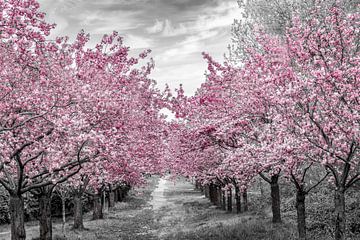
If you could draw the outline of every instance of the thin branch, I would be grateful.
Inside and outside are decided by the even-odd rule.
[[[304,182],[305,177],[307,172],[313,164],[313,162],[311,162],[308,167],[305,168],[304,171],[301,181],[302,182]]]
[[[335,168],[328,164],[324,166],[326,167],[325,168],[330,170],[332,173],[335,179],[336,185],[337,186],[339,185],[339,181],[337,172],[336,172]]]
[[[315,188],[325,180],[330,173],[331,172],[327,172],[325,176],[317,182],[318,183],[314,185],[304,192],[307,194],[313,189]]]
[[[24,167],[30,162],[36,159],[42,155],[43,153],[44,155],[44,151],[39,152],[36,156],[35,154],[35,156],[30,158],[25,161],[23,165]]]
[[[346,187],[345,185],[346,189],[351,187],[353,185],[358,181],[360,180],[360,174],[356,174],[356,175],[352,177],[346,185]]]
[[[272,181],[261,172],[259,174],[261,178],[262,178],[267,182],[270,184],[271,182]]]

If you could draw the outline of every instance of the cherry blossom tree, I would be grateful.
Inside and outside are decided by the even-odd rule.
[[[236,162],[241,158],[244,165],[251,166],[252,171],[247,172],[248,177],[257,172],[272,185],[273,193],[279,192],[277,181],[280,171],[292,180],[297,190],[297,205],[300,237],[305,238],[305,195],[324,180],[331,171],[336,188],[335,199],[337,222],[335,231],[337,239],[343,239],[345,231],[344,192],[360,178],[357,171],[358,161],[358,133],[357,84],[356,79],[359,73],[357,69],[358,53],[357,43],[358,29],[358,15],[354,13],[346,14],[340,2],[325,8],[315,7],[307,18],[294,17],[291,26],[286,32],[286,37],[267,35],[259,28],[253,33],[254,41],[250,44],[245,43],[244,52],[246,56],[240,67],[234,67],[226,63],[222,65],[213,61],[209,56],[205,55],[209,63],[207,79],[193,98],[185,98],[181,92],[173,101],[173,106],[178,117],[185,119],[183,124],[192,130],[198,139],[207,137],[208,146],[215,144],[228,151],[231,161],[227,164],[242,169]],[[305,177],[308,169],[315,164],[323,164],[326,171],[316,184],[305,187],[306,183]],[[275,222],[281,220],[279,198],[277,193],[273,206]],[[270,176],[265,176],[263,172],[268,172]]]
[[[287,38],[289,54],[293,61],[293,67],[296,71],[297,75],[288,86],[287,95],[294,104],[291,110],[291,114],[287,115],[291,121],[289,122],[296,132],[313,150],[309,154],[314,161],[321,162],[332,175],[335,188],[335,214],[336,220],[335,239],[345,239],[346,226],[345,217],[345,191],[360,179],[358,170],[359,162],[359,104],[358,100],[359,92],[359,86],[356,80],[359,76],[359,50],[358,46],[359,26],[359,13],[346,14],[340,4],[328,8],[325,14],[318,9],[314,9],[311,15],[312,19],[303,22],[298,19],[294,20],[293,26],[289,31]]]
[[[25,192],[32,191],[37,194],[44,206],[40,226],[41,239],[51,239],[50,197],[53,189],[56,185],[68,180],[81,171],[77,179],[84,190],[90,181],[87,176],[89,168],[84,168],[90,161],[93,167],[102,158],[112,163],[107,166],[107,173],[112,176],[119,174],[135,182],[141,180],[141,174],[147,171],[154,172],[158,167],[162,146],[161,133],[156,133],[162,125],[163,120],[158,113],[159,105],[155,100],[161,95],[155,88],[155,82],[147,77],[153,65],[150,61],[145,67],[135,67],[139,60],[145,58],[149,52],[141,53],[138,59],[127,56],[129,48],[122,45],[122,38],[115,32],[106,36],[92,49],[84,48],[90,37],[83,32],[79,33],[75,41],[70,44],[67,37],[59,37],[54,41],[47,41],[46,37],[54,26],[44,21],[44,14],[39,11],[39,4],[35,1],[1,1],[0,29],[1,39],[0,45],[2,69],[0,71],[2,91],[0,101],[1,120],[0,124],[1,142],[1,174],[0,183],[10,192],[10,202],[12,226],[12,239],[25,239],[24,219],[23,214],[24,208],[22,196]],[[81,200],[78,195],[75,201],[81,209]]]

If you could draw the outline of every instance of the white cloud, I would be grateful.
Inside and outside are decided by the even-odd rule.
[[[163,21],[159,21],[157,18],[154,25],[147,28],[146,29],[147,32],[151,34],[159,33],[159,32],[163,31],[164,27],[164,23]]]
[[[103,34],[110,33],[114,30],[121,32],[119,33],[129,30],[135,29],[141,27],[142,24],[138,23],[135,15],[139,13],[135,11],[131,12],[123,11],[117,11],[111,14],[105,15],[101,12],[97,11],[87,11],[78,15],[76,18],[81,19],[78,24],[86,28],[90,28],[93,34]],[[119,18],[119,14],[123,18],[128,20],[125,21]]]
[[[162,34],[162,35],[166,37],[170,37],[175,36],[182,35],[190,33],[190,28],[184,24],[183,23],[177,24],[179,25],[175,27],[169,19],[166,19],[164,22],[164,28]]]
[[[170,37],[189,34],[196,34],[203,31],[207,31],[219,28],[228,27],[233,23],[234,19],[240,17],[240,10],[238,7],[236,2],[221,2],[217,7],[213,8],[205,8],[198,16],[195,20],[191,21],[181,22],[175,25],[168,19],[161,21],[157,21],[153,27],[157,27],[158,32],[162,31],[162,35],[165,37]]]
[[[211,38],[215,37],[215,36],[219,35],[219,31],[215,30],[212,30],[208,31],[204,31],[200,32],[196,35],[192,35],[185,38],[185,40],[181,42],[181,45],[191,44],[192,43],[197,42]]]
[[[174,57],[179,58],[179,57],[188,56],[189,54],[201,52],[201,44],[196,42],[192,44],[181,45],[176,47],[174,47],[162,53],[159,57],[159,59],[163,61],[167,61],[173,59]]]
[[[125,45],[130,46],[131,49],[136,49],[151,48],[152,44],[153,46],[153,42],[151,39],[134,35],[130,34],[128,34],[124,37],[124,41]]]

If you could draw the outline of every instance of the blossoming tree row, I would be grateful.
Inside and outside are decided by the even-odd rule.
[[[306,239],[305,200],[307,194],[325,180],[330,181],[334,185],[335,239],[345,239],[346,231],[345,204],[345,192],[360,179],[359,164],[360,133],[359,32],[359,15],[356,11],[352,13],[345,12],[340,1],[332,5],[324,7],[316,6],[305,16],[294,13],[284,35],[268,34],[258,26],[252,30],[254,38],[250,41],[239,42],[245,54],[239,67],[228,62],[220,65],[204,52],[204,57],[208,62],[208,73],[205,81],[193,97],[186,97],[181,87],[171,101],[173,110],[181,121],[173,124],[173,139],[170,146],[173,150],[173,172],[196,178],[204,184],[215,183],[223,187],[235,187],[244,190],[250,185],[255,176],[259,175],[271,185],[273,222],[281,222],[278,178],[282,176],[292,181],[296,192],[296,204],[300,239]],[[315,181],[309,181],[307,177],[311,167],[322,171]]]
[[[155,87],[155,82],[148,77],[153,65],[152,61],[142,63],[150,51],[142,52],[137,59],[129,56],[129,48],[123,45],[121,37],[115,32],[106,36],[93,48],[87,48],[90,36],[82,31],[72,43],[67,37],[58,37],[54,40],[48,40],[48,35],[55,26],[45,21],[39,5],[36,0],[0,0],[0,149],[0,183],[10,194],[11,236],[13,240],[26,239],[24,224],[24,194],[30,192],[38,197],[40,205],[40,231],[41,239],[51,239],[51,219],[50,206],[51,194],[57,185],[66,183],[74,190],[75,210],[75,227],[82,227],[81,196],[88,190],[96,195],[102,189],[116,186],[123,183],[134,185],[142,183],[144,174],[161,171],[161,160],[164,150],[162,136],[166,133],[163,119],[159,113],[162,105],[161,94]]]

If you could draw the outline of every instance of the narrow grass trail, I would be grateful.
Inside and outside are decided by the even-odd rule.
[[[182,179],[171,180],[168,176],[160,179],[158,184],[152,195],[152,199],[150,202],[153,211],[154,221],[158,228],[154,233],[157,238],[166,240],[175,239],[201,239],[201,234],[209,229],[227,225],[236,225],[249,216],[245,216],[239,217],[239,215],[229,214],[213,206],[208,199],[204,197],[200,191],[194,189],[194,185]]]

